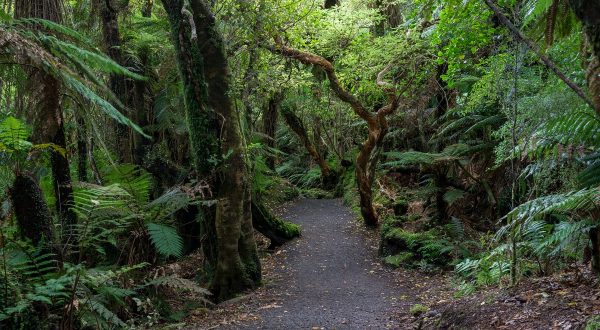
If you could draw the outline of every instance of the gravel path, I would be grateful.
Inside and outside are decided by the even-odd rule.
[[[408,303],[400,298],[404,290],[394,283],[392,273],[381,265],[377,257],[377,248],[372,237],[355,220],[355,216],[338,200],[324,200],[302,199],[289,208],[284,215],[284,219],[300,224],[302,228],[302,237],[286,245],[279,253],[276,266],[277,279],[267,284],[266,294],[272,303],[257,307],[259,320],[249,324],[226,327],[230,329],[393,329],[404,328],[392,316],[401,308],[406,309]]]

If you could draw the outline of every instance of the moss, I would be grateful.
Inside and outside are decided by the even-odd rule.
[[[359,201],[359,197],[357,189],[356,180],[355,170],[353,166],[349,166],[342,174],[338,186],[341,191],[341,194],[344,204],[350,207],[352,211],[357,217],[361,216]]]
[[[408,217],[404,216],[400,217],[386,218],[381,227],[380,255],[385,258],[390,257],[386,262],[394,266],[398,264],[412,265],[424,263],[439,266],[446,266],[452,261],[451,254],[455,247],[443,236],[443,234],[435,229],[423,232],[414,232],[408,231],[402,228],[402,224],[407,221]],[[405,259],[397,257],[402,253],[410,253],[413,258]]]
[[[321,199],[329,199],[334,198],[334,193],[330,191],[328,191],[318,188],[310,188],[306,189],[303,189],[301,192],[302,195],[308,198]]]
[[[412,306],[411,305],[410,311],[409,309],[410,314],[416,317],[425,313],[429,311],[429,309],[428,307],[421,304],[416,304]]]
[[[388,256],[384,258],[384,263],[395,268],[398,268],[405,265],[410,265],[415,257],[413,253],[409,252],[401,252],[400,254]]]
[[[261,199],[267,204],[272,207],[296,199],[300,194],[300,190],[295,186],[289,182],[289,181],[279,177],[271,177],[270,180],[271,181],[267,190],[261,195]]]
[[[271,248],[282,245],[284,243],[296,237],[300,236],[300,227],[293,223],[282,220],[271,213],[269,209],[264,206],[260,201],[252,201],[252,210],[253,224],[254,228],[271,240]]]
[[[597,315],[592,317],[587,321],[586,325],[585,330],[600,330],[600,315]]]

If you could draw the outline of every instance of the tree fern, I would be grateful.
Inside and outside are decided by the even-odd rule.
[[[587,211],[590,211],[596,207],[600,201],[600,191],[596,188],[568,192],[563,194],[557,194],[540,197],[522,204],[510,211],[504,218],[507,220],[508,224],[502,227],[497,233],[497,238],[502,237],[508,233],[510,229],[525,225],[529,222],[548,214],[558,214],[575,216],[578,215],[585,217]]]

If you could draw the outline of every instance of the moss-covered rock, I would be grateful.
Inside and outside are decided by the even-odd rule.
[[[454,247],[451,242],[446,239],[442,232],[434,229],[422,232],[413,232],[403,229],[403,225],[410,219],[406,216],[399,217],[391,217],[384,219],[381,229],[380,254],[384,259],[385,263],[395,267],[404,266],[411,266],[417,263],[422,262],[442,267],[447,265],[452,259],[452,254]]]

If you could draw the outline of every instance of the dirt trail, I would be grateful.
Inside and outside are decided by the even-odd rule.
[[[355,216],[338,200],[324,200],[302,199],[286,210],[284,218],[302,226],[302,237],[284,247],[277,257],[276,271],[278,278],[267,285],[265,295],[270,300],[257,307],[258,320],[246,324],[224,327],[219,329],[369,329],[404,328],[393,315],[400,309],[408,309],[409,303],[401,298],[407,299],[404,290],[394,283],[393,273],[383,267],[377,257],[377,247],[373,245],[373,241],[355,220]]]

